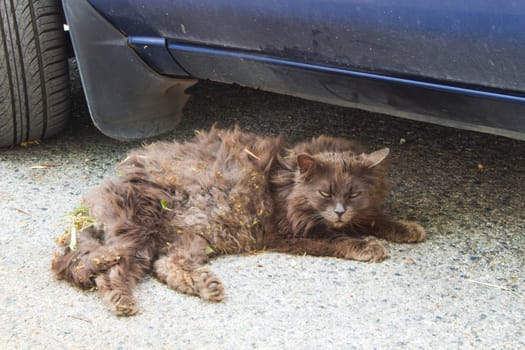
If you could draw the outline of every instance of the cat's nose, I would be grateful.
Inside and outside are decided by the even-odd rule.
[[[334,210],[336,214],[340,217],[347,211],[341,203],[336,203]]]

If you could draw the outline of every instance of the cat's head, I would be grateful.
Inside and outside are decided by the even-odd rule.
[[[292,211],[288,213],[296,234],[307,234],[312,227],[324,226],[331,229],[341,229],[348,226],[354,225],[358,226],[365,218],[374,215],[381,202],[386,194],[387,186],[385,174],[389,152],[387,147],[371,153],[362,153],[357,155],[350,152],[326,152],[313,155],[302,153],[297,156],[297,169],[294,190],[289,198]]]

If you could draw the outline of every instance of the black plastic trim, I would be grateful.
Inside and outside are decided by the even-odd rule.
[[[178,79],[162,76],[145,64],[136,53],[128,46],[126,37],[108,22],[85,0],[63,0],[64,11],[66,16],[84,90],[93,122],[106,135],[120,139],[140,139],[158,135],[174,129],[182,114],[182,109],[189,97],[183,92],[197,81],[193,79]]]

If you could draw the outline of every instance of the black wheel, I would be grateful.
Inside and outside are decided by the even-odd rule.
[[[61,131],[67,121],[70,111],[70,91],[68,70],[66,37],[63,27],[63,19],[59,0],[0,0],[0,147],[14,145],[22,142],[50,137]]]

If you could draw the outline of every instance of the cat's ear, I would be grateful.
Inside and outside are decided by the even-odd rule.
[[[297,157],[297,161],[301,175],[307,172],[312,169],[315,165],[316,161],[312,156],[302,153],[304,154],[299,154]]]
[[[386,148],[386,147],[379,150],[373,152],[367,155],[368,161],[369,159],[369,163],[368,167],[373,168],[379,165],[384,162],[387,158],[390,152],[389,148]]]

